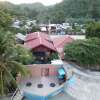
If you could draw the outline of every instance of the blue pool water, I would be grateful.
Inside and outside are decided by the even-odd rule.
[[[24,91],[23,94],[26,99],[27,100],[48,100],[53,97],[57,96],[57,95],[62,93],[63,91],[64,93],[64,89],[65,90],[63,86],[59,88],[58,88],[53,92],[50,93],[46,95],[42,95],[42,93],[39,94],[34,92],[36,91],[33,89],[33,92],[30,90],[31,92],[30,93],[27,91]],[[67,86],[72,87],[76,86],[75,85],[77,80],[76,79],[74,75],[70,78],[70,79],[66,81],[67,85]],[[46,92],[46,88],[44,91],[44,92]],[[31,88],[27,89],[29,90],[29,89]],[[47,89],[48,89],[48,88],[47,87]],[[41,94],[41,95],[40,96],[40,94]],[[42,91],[42,92],[43,92],[43,91]]]
[[[29,93],[25,92],[24,91],[24,95],[27,99],[28,100],[48,100],[48,99],[57,95],[63,92],[64,92],[64,87],[61,88],[53,92],[46,96],[41,96]],[[67,81],[67,85],[73,87],[75,85],[76,81],[76,80],[75,76],[73,76]]]
[[[24,97],[28,100],[48,100],[50,98],[55,96],[64,91],[63,87],[62,89],[61,87],[60,89],[55,91],[55,92],[52,93],[47,96],[41,96],[28,93],[24,92]]]
[[[27,100],[46,100],[46,97],[42,96],[38,96],[33,94],[28,93],[24,93],[25,98],[27,98]]]
[[[71,86],[75,85],[76,81],[75,76],[72,76],[67,82],[68,85]]]

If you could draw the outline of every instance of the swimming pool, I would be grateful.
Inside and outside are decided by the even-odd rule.
[[[49,98],[54,96],[62,92],[64,89],[63,90],[64,84],[60,85],[59,85],[57,77],[43,77],[41,78],[37,78],[31,79],[27,82],[29,83],[26,82],[28,81],[24,82],[24,86],[23,83],[20,87],[20,89],[23,94],[23,95],[26,99],[27,100],[45,100],[49,99]]]
[[[28,93],[24,92],[24,97],[28,100],[48,100],[48,99],[57,95],[62,92],[63,92],[64,89],[63,88],[59,88],[59,89],[53,92],[46,96],[41,96]]]

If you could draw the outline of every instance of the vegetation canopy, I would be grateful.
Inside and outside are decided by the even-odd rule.
[[[1,2],[0,5],[0,9],[4,9],[4,12],[9,13],[12,17],[20,19],[26,19],[24,18],[28,19],[26,18],[37,20],[40,22],[44,23],[48,23],[48,19],[49,21],[50,19],[51,23],[61,23],[66,22],[64,21],[70,18],[73,18],[78,19],[78,22],[83,22],[87,20],[85,19],[93,19],[97,21],[98,20],[100,20],[100,0],[63,0],[62,2],[57,4],[53,6],[45,6],[40,3],[29,4],[25,4],[15,5],[8,2]]]
[[[92,70],[90,69],[99,70],[100,70],[100,39],[96,38],[90,38],[92,39],[80,40],[74,41],[74,42],[70,44],[65,46],[64,50],[65,54],[65,60],[67,60],[71,61],[80,65],[84,68]]]
[[[100,38],[100,22],[90,22],[87,26],[86,30],[86,34],[87,38],[96,37]]]
[[[24,48],[20,46],[20,47],[16,44],[14,35],[11,34],[13,33],[8,32],[0,31],[0,95],[5,95],[13,91],[13,86],[16,87],[16,81],[15,83],[16,75],[19,71],[23,76],[27,75],[27,71],[23,64],[27,63],[26,60],[27,62],[27,57],[28,59],[30,58],[30,54],[28,54],[28,51]]]

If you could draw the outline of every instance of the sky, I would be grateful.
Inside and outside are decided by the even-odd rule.
[[[28,3],[32,3],[39,2],[47,6],[49,5],[53,5],[62,1],[63,0],[0,0],[1,1],[8,1],[15,4]]]

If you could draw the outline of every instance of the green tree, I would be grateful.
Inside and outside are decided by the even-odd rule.
[[[50,58],[50,60],[59,59],[58,53],[52,53],[50,56],[49,60]]]
[[[0,95],[7,95],[5,94],[9,93],[9,88],[7,87],[9,87],[11,83],[15,86],[16,86],[15,77],[13,76],[17,76],[16,75],[19,71],[23,76],[27,74],[27,73],[26,67],[23,66],[25,65],[21,64],[26,62],[20,59],[25,59],[25,61],[27,57],[23,57],[27,54],[23,51],[26,49],[23,50],[19,50],[18,47],[15,42],[15,38],[14,35],[11,34],[13,33],[0,31]],[[23,54],[24,56],[21,55]],[[21,53],[19,52],[21,51]],[[29,56],[28,57],[29,59]]]
[[[100,38],[100,22],[92,22],[88,24],[86,30],[86,34],[87,38],[96,37]]]
[[[35,59],[30,51],[23,47],[21,46],[23,45],[17,45],[15,49],[15,52],[17,52],[17,56],[15,60],[18,62],[19,62],[25,65],[32,63],[34,60]]]
[[[100,0],[63,0],[62,2],[57,4],[53,6],[48,6],[48,7],[43,5],[40,3],[31,4],[27,4],[15,5],[7,2],[3,2],[1,3],[0,1],[0,9],[3,9],[5,13],[8,13],[15,18],[19,18],[18,19],[22,17],[23,15],[23,19],[28,19],[26,18],[34,19],[38,19],[40,23],[41,22],[46,23],[48,22],[47,18],[49,15],[49,19],[50,19],[52,23],[61,23],[65,21],[67,17],[68,18],[75,18],[75,22],[78,18],[79,21],[77,22],[84,22],[83,18],[86,19],[93,19],[97,21],[100,20]]]
[[[91,68],[95,69],[99,69],[100,71],[100,66],[98,66],[100,63],[100,39],[96,38],[90,38],[92,39],[82,40],[78,40],[68,45],[66,45],[64,50],[65,54],[65,60],[73,61],[73,62],[78,64],[82,66],[81,67],[88,69],[93,69]]]
[[[0,11],[0,27],[7,29],[10,25],[11,27],[11,16],[10,15],[6,13],[1,10]]]

